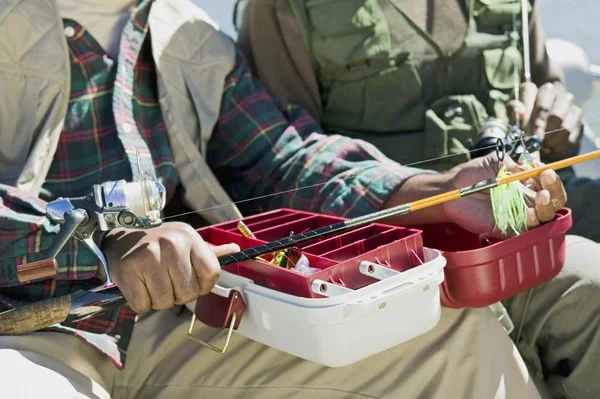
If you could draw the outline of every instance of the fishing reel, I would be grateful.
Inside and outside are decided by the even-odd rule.
[[[106,259],[99,247],[102,238],[107,231],[119,227],[143,229],[157,227],[162,223],[161,214],[166,202],[166,190],[160,182],[145,179],[140,182],[127,183],[123,180],[94,185],[88,195],[75,198],[59,198],[49,203],[46,208],[48,218],[61,225],[61,229],[54,239],[50,248],[44,252],[44,256],[42,260],[17,266],[17,279],[22,284],[53,278],[58,274],[57,255],[72,236],[84,243],[96,256],[102,265],[98,272],[104,272],[103,276],[98,273],[96,277],[105,282],[89,290],[82,289],[67,295],[49,298],[0,313],[0,334],[22,334],[41,329],[57,324],[76,322],[112,310],[126,302],[121,292],[111,280]]]
[[[47,204],[46,215],[53,221],[62,225],[50,248],[46,251],[44,260],[27,264],[21,266],[17,274],[20,282],[29,282],[52,277],[57,274],[56,256],[72,236],[83,242],[98,258],[102,264],[106,281],[104,285],[111,284],[107,262],[98,245],[106,232],[119,227],[145,229],[159,226],[162,222],[161,213],[166,203],[166,189],[160,182],[145,179],[139,182],[113,181],[94,185],[88,195],[82,197],[68,198],[59,198]]]
[[[100,184],[94,185],[89,195],[77,198],[60,198],[49,203],[47,207],[47,216],[55,222],[64,223],[73,210],[77,209],[85,213],[89,223],[82,224],[81,229],[85,226],[93,230],[97,228],[101,231],[107,231],[118,227],[135,228],[148,228],[157,226],[161,224],[161,212],[166,202],[166,195],[164,186],[160,182],[149,180],[128,183],[124,180]]]
[[[540,139],[535,136],[525,137],[525,132],[517,126],[509,124],[500,119],[494,118],[490,118],[484,121],[478,134],[477,142],[475,143],[471,140],[469,149],[473,158],[482,157],[494,152],[500,152],[502,159],[506,153],[517,163],[522,154],[527,153],[534,153],[541,149],[542,143]]]

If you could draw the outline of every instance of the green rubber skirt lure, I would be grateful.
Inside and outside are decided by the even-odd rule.
[[[503,235],[508,235],[511,229],[514,234],[519,235],[527,230],[527,211],[536,195],[534,191],[517,181],[494,188],[490,190],[492,208],[496,226],[501,231]],[[500,169],[498,175],[499,179],[510,174],[510,172],[504,164]],[[526,169],[532,167],[530,162],[521,162],[518,163]]]

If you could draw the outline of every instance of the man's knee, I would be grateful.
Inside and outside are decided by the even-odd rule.
[[[594,241],[591,240],[585,237],[574,234],[566,234],[566,245],[568,249],[567,253],[572,255],[576,253],[579,255],[583,251],[588,252],[588,251],[592,252],[596,250],[600,249],[600,245]],[[598,228],[600,231],[600,224]]]
[[[26,381],[40,381],[47,380],[46,388],[54,395],[50,398],[109,397],[105,390],[110,389],[116,372],[114,365],[101,353],[86,342],[70,334],[55,332],[36,332],[27,335],[7,336],[0,336],[0,387],[4,387],[4,378],[11,380],[10,375],[18,376],[13,382],[18,386],[26,377]],[[28,392],[36,392],[37,387],[26,387],[29,391],[21,397],[39,397]],[[65,395],[58,395],[59,392],[70,392],[74,392],[73,396]]]
[[[37,352],[13,349],[0,349],[0,385],[4,396],[18,398],[46,398],[51,399],[56,398],[107,399],[111,396],[96,383],[79,372],[57,360]]]
[[[566,235],[566,255],[565,264],[558,278],[575,278],[579,280],[584,280],[591,284],[595,284],[597,289],[600,285],[600,244],[587,238],[576,235]],[[600,231],[600,226],[597,227]]]

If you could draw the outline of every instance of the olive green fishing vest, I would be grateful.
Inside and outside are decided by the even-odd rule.
[[[338,133],[372,142],[391,158],[404,164],[435,158],[441,160],[424,164],[422,168],[445,169],[469,159],[467,151],[469,139],[475,140],[480,122],[489,116],[506,119],[505,102],[512,98],[516,80],[522,80],[523,59],[520,49],[520,35],[514,36],[515,27],[520,30],[520,0],[465,0],[468,13],[468,29],[461,47],[452,53],[444,53],[431,35],[416,25],[400,8],[397,0],[288,0],[310,52],[320,86],[323,108],[322,125],[329,134]]]

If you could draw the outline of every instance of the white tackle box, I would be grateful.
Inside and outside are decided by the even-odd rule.
[[[316,279],[311,282],[313,292],[321,294],[315,299],[290,294],[257,284],[253,280],[224,270],[220,279],[212,293],[186,306],[194,312],[197,321],[213,327],[226,328],[230,327],[235,333],[290,354],[328,367],[343,367],[408,341],[431,330],[439,321],[441,309],[440,286],[444,279],[444,269],[446,262],[440,251],[421,247],[422,261],[417,266],[401,271],[366,260],[357,263],[355,273],[367,277],[370,283],[357,289],[352,289],[323,280]],[[393,251],[395,245],[406,245],[405,241],[396,241],[386,245]],[[189,330],[192,337],[194,324]],[[345,272],[348,276],[351,271],[346,268]]]

